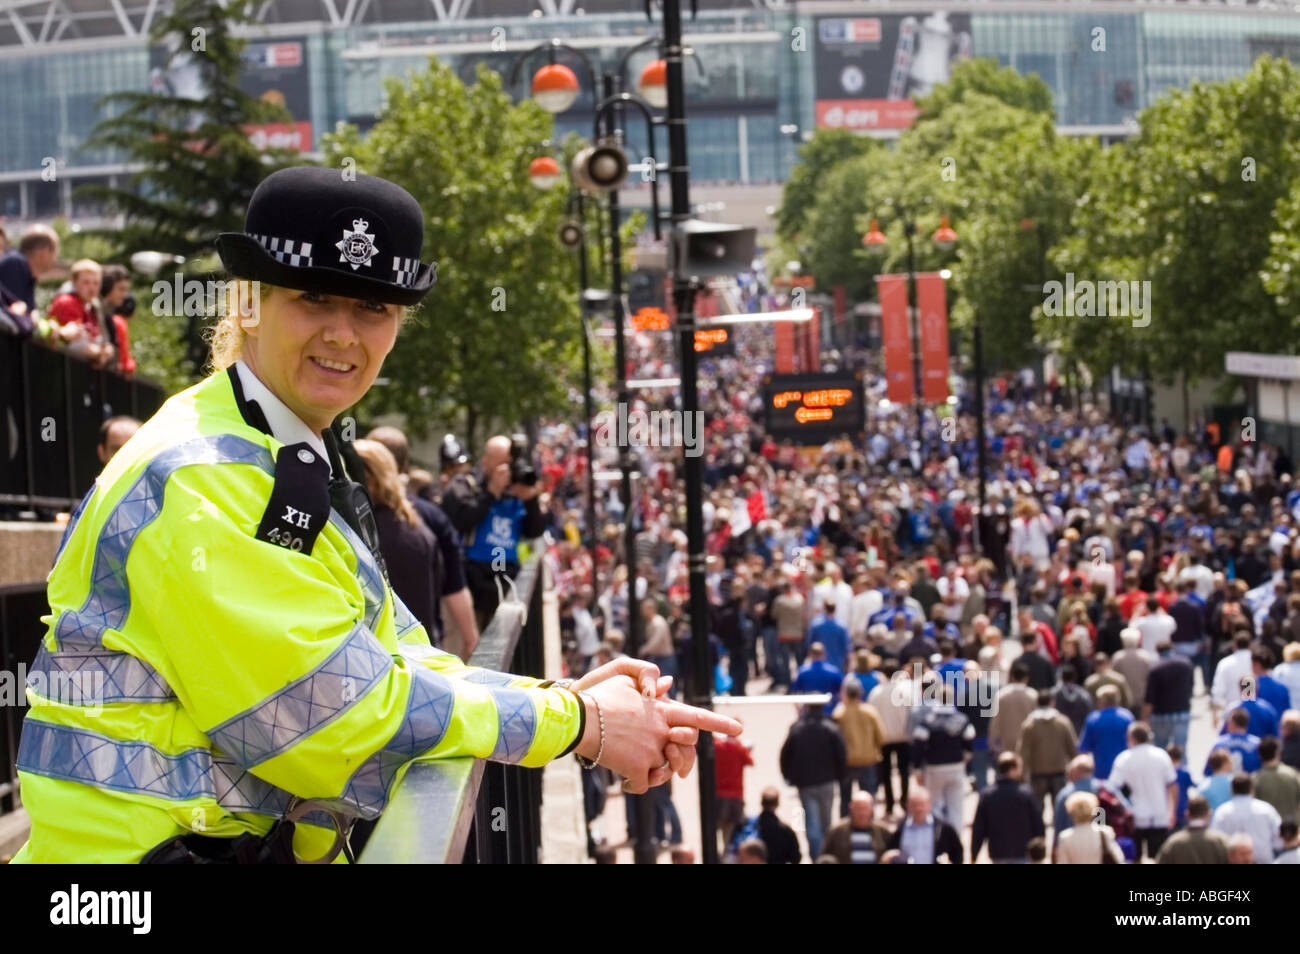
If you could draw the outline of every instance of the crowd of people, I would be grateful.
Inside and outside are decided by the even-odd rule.
[[[887,403],[877,353],[859,345],[822,353],[823,368],[865,371],[868,429],[809,449],[764,433],[760,380],[775,364],[771,332],[754,327],[738,333],[736,356],[702,359],[701,371],[711,673],[718,692],[828,693],[829,703],[804,707],[780,754],[781,775],[800,795],[794,813],[813,860],[1068,862],[1243,859],[1246,836],[1255,862],[1297,860],[1296,814],[1300,791],[1300,493],[1286,449],[1220,434],[1220,424],[1198,421],[1181,435],[1165,420],[1154,430],[1106,414],[1097,400],[1070,400],[1057,382],[1020,374],[989,383],[987,507],[977,506],[972,394],[926,415],[919,445],[912,408]],[[552,541],[548,554],[559,592],[568,666],[575,675],[626,652],[630,612],[640,614],[638,654],[683,683],[692,677],[685,502],[679,447],[636,447],[634,591],[629,590],[617,486],[600,483],[594,553],[586,547],[584,431],[573,422],[542,426],[534,451],[542,488],[538,508]],[[738,860],[793,857],[759,833],[776,831],[776,791],[765,793],[759,817],[743,814],[743,772],[754,756],[719,748],[718,791],[726,846]],[[642,333],[628,338],[628,377],[663,378],[674,366],[671,337]],[[1194,699],[1206,693],[1217,739],[1208,765],[1185,764]],[[681,835],[667,790],[656,795],[655,836],[669,846]],[[590,819],[604,811],[604,788],[594,781],[587,792]],[[617,448],[596,448],[597,472],[615,468]],[[656,394],[628,411],[664,406]]]
[[[90,259],[80,259],[64,267],[58,264],[60,238],[49,226],[33,225],[26,229],[15,246],[11,248],[6,233],[0,228],[0,331],[66,353],[99,369],[108,369],[129,376],[137,370],[130,348],[129,322],[135,312],[136,303],[131,291],[131,275],[123,265],[103,265]],[[68,277],[44,310],[38,308],[37,287],[42,280],[65,273]]]
[[[978,508],[971,394],[926,415],[918,443],[912,409],[886,402],[877,353],[859,344],[822,353],[823,369],[864,371],[868,429],[809,449],[764,433],[760,380],[775,367],[771,332],[752,327],[734,335],[737,353],[701,364],[710,681],[719,693],[820,693],[828,702],[804,705],[779,754],[780,775],[799,793],[793,813],[812,862],[994,862],[1297,861],[1300,751],[1300,496],[1285,449],[1223,436],[1213,422],[1178,433],[1165,421],[1153,433],[1023,374],[989,383],[987,506]],[[575,678],[629,651],[653,662],[680,687],[694,677],[681,449],[636,446],[635,547],[626,559],[618,485],[599,481],[595,527],[586,526],[586,430],[574,421],[542,423],[533,444],[502,435],[488,439],[477,462],[453,435],[441,443],[438,474],[414,466],[404,432],[379,426],[357,444],[393,589],[438,643],[468,660],[529,540],[540,537],[559,598],[566,667]],[[35,310],[34,283],[57,256],[57,235],[35,226],[0,261],[5,316],[35,338],[58,342],[98,365],[130,369],[122,307],[131,282],[124,269],[80,261],[44,316]],[[758,816],[745,812],[744,773],[756,755],[741,742],[718,738],[716,756],[722,848],[737,861],[796,862],[803,848],[780,812],[780,791],[764,790]],[[629,377],[664,378],[674,365],[671,336],[643,332],[628,338]],[[597,770],[583,774],[592,853],[606,861],[609,850],[600,821],[613,779]],[[654,838],[687,859],[669,784],[641,797],[654,800]],[[1197,694],[1205,694],[1217,737],[1205,765],[1188,763],[1188,738]],[[616,467],[618,447],[597,447],[597,472]],[[750,306],[772,308],[752,279],[741,286]],[[636,796],[624,798],[628,836],[637,836]],[[632,613],[638,617],[636,646],[627,645]]]

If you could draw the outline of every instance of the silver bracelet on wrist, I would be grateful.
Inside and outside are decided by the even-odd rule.
[[[599,764],[605,745],[605,722],[598,702],[594,697],[583,691],[575,691],[575,695],[581,700],[589,699],[596,711],[599,726],[600,738],[600,743],[597,754],[590,762],[575,752],[575,757],[582,768],[588,770],[594,769]]]

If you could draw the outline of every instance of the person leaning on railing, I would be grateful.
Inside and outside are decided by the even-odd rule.
[[[24,232],[17,247],[8,249],[0,258],[0,330],[55,347],[77,339],[81,333],[79,327],[63,326],[38,312],[36,301],[36,287],[41,275],[49,271],[56,261],[59,249],[59,236],[47,226],[33,225]]]
[[[344,182],[335,169],[292,167],[264,179],[248,205],[245,232],[220,235],[217,249],[236,283],[233,307],[215,330],[212,376],[172,398],[117,452],[73,516],[48,581],[49,628],[30,671],[29,700],[17,761],[31,833],[16,862],[257,862],[348,857],[346,838],[354,819],[378,817],[411,760],[470,756],[536,767],[571,751],[626,778],[628,791],[642,792],[692,768],[698,730],[739,734],[739,722],[664,699],[669,684],[650,663],[620,658],[568,686],[469,667],[431,645],[427,634],[388,585],[360,462],[333,419],[364,396],[394,345],[407,308],[420,302],[434,282],[434,267],[420,263],[424,217],[416,201],[396,184],[363,175]]]

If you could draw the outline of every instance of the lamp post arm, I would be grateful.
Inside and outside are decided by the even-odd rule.
[[[636,106],[642,113],[646,121],[648,149],[655,173],[651,180],[651,218],[655,240],[661,240],[661,222],[657,175],[658,163],[655,146],[655,128],[657,124],[650,107],[641,97],[627,92],[621,92],[607,97],[596,106],[593,122],[594,134],[599,139],[603,116],[611,109],[619,111],[622,106],[629,104]],[[617,132],[621,135],[621,128]]]

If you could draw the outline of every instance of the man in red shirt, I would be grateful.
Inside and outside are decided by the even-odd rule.
[[[743,787],[745,767],[755,765],[749,747],[736,738],[727,737],[714,733],[716,791],[718,800],[718,818],[724,846],[729,844],[735,831],[745,820]]]
[[[62,326],[79,325],[84,331],[69,342],[69,350],[74,356],[83,357],[99,369],[113,360],[115,350],[106,340],[94,302],[100,290],[102,274],[99,264],[85,258],[74,263],[71,269],[73,291],[56,296],[50,306],[48,315]]]
[[[1148,594],[1140,588],[1138,574],[1131,570],[1124,575],[1125,592],[1119,598],[1119,606],[1122,617],[1127,621],[1131,620],[1138,607],[1145,605]]]

